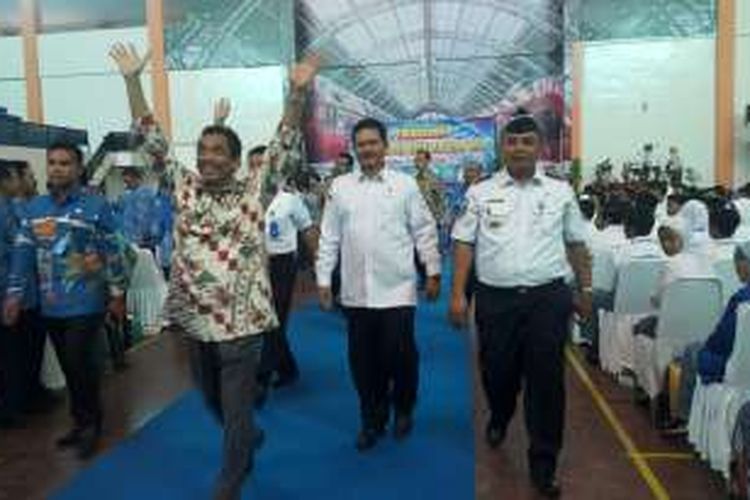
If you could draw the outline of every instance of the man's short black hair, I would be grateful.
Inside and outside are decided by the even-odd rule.
[[[65,141],[56,141],[48,146],[46,150],[48,154],[53,151],[60,150],[64,150],[70,153],[74,158],[78,166],[83,166],[83,154],[81,150],[78,146],[73,143]]]
[[[655,216],[654,209],[649,203],[640,203],[634,202],[629,205],[627,209],[624,222],[626,233],[629,237],[637,237],[648,236],[652,232],[655,221]]]
[[[535,133],[540,136],[540,128],[536,120],[533,115],[523,108],[518,108],[504,128],[504,135],[513,134],[520,134]]]
[[[715,204],[709,211],[709,223],[712,235],[716,238],[722,239],[731,238],[735,232],[740,223],[741,219],[739,212],[734,204],[730,202]]]
[[[388,144],[387,133],[387,128],[382,122],[374,118],[369,117],[359,120],[353,127],[351,135],[352,144],[356,145],[356,135],[362,130],[368,129],[377,131],[380,137],[386,145]]]
[[[247,156],[249,157],[257,155],[264,155],[267,150],[267,146],[263,145],[259,145],[254,147],[248,151]]]
[[[618,196],[611,196],[605,203],[603,209],[603,217],[607,224],[618,225],[623,224],[628,208],[628,202],[624,197]]]
[[[29,169],[30,167],[29,163],[24,160],[10,160],[0,159],[0,170],[7,172],[6,176],[17,175],[23,175],[25,171]]]
[[[416,155],[420,155],[420,154],[424,155],[427,160],[431,160],[431,153],[427,149],[421,148],[416,151]]]
[[[202,138],[208,135],[220,135],[224,137],[227,143],[229,150],[230,158],[236,160],[241,157],[242,145],[241,141],[235,131],[229,127],[218,125],[209,125],[204,128],[201,133],[201,138]]]

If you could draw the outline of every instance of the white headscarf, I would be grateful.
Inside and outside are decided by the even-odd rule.
[[[744,242],[750,240],[750,199],[746,198],[740,198],[733,201],[740,217],[740,223],[735,232],[732,238],[739,242]]]
[[[659,227],[664,227],[669,229],[673,231],[678,234],[683,241],[683,247],[688,237],[688,227],[686,221],[684,217],[678,214],[679,215],[668,216],[663,219],[660,223]]]
[[[703,202],[696,200],[689,200],[681,209],[677,215],[684,219],[686,233],[683,251],[690,253],[706,253],[711,240],[709,232],[709,216],[707,207]]]

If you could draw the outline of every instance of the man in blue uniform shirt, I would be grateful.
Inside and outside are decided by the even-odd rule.
[[[105,199],[99,196],[85,194],[81,189],[82,155],[77,146],[58,142],[47,149],[48,195],[37,197],[28,202],[18,214],[19,225],[11,254],[7,293],[4,303],[4,321],[9,326],[18,321],[21,310],[23,293],[35,280],[39,289],[40,310],[46,330],[50,335],[67,382],[74,425],[70,432],[57,441],[59,447],[77,447],[80,458],[89,458],[95,451],[101,431],[102,413],[99,392],[98,346],[100,341],[105,310],[120,318],[125,311],[123,298],[125,277],[121,247],[118,243],[113,216]]]

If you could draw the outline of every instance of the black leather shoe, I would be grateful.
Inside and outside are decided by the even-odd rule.
[[[545,498],[554,499],[561,497],[561,489],[559,485],[555,479],[550,479],[545,481],[533,481],[534,487],[539,494],[540,495]]]
[[[499,427],[488,424],[486,428],[485,435],[485,439],[487,444],[491,449],[495,449],[500,446],[504,440],[505,435],[505,431]]]
[[[75,427],[69,431],[69,432],[57,439],[56,444],[57,448],[67,448],[72,447],[78,445],[81,441],[83,429]]]
[[[358,434],[355,445],[358,451],[363,452],[368,450],[374,447],[377,442],[378,438],[377,431],[369,429],[363,430]]]
[[[393,432],[395,439],[400,440],[404,439],[411,433],[413,426],[413,420],[411,415],[406,414],[397,416],[395,422]]]

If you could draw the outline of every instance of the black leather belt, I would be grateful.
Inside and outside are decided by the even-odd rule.
[[[505,287],[497,287],[484,284],[480,282],[478,287],[491,291],[507,294],[518,294],[522,295],[533,292],[542,291],[546,289],[556,288],[565,284],[565,280],[562,278],[558,278],[541,285],[529,286]]]

